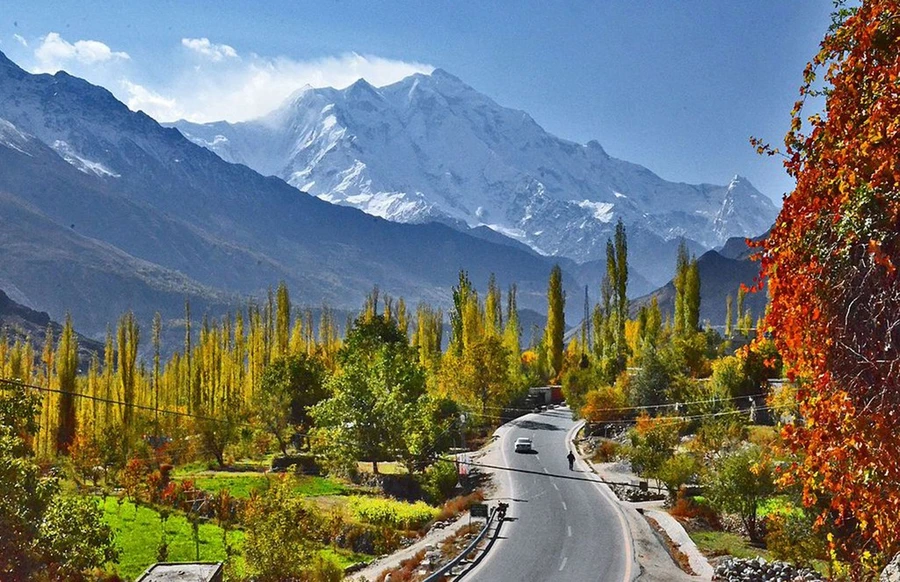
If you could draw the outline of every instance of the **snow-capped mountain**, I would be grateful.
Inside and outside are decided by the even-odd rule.
[[[278,176],[297,188],[332,203],[356,207],[367,213],[399,222],[441,221],[472,226],[484,225],[524,243],[543,254],[565,256],[581,262],[604,257],[606,242],[618,217],[629,227],[629,236],[650,239],[649,247],[684,236],[709,249],[722,244],[731,236],[752,236],[764,232],[773,222],[778,209],[745,179],[737,176],[726,186],[667,182],[644,167],[610,157],[595,140],[583,145],[560,139],[546,132],[527,113],[503,107],[442,69],[427,75],[418,74],[379,89],[361,80],[343,90],[304,88],[292,95],[280,108],[257,120],[233,124],[221,122],[200,125],[181,121],[174,124],[185,136],[229,161],[245,164],[263,174]],[[643,258],[633,257],[640,270]]]
[[[79,329],[98,337],[124,312],[132,309],[142,322],[148,322],[157,310],[168,320],[181,321],[186,298],[198,313],[209,313],[214,317],[250,298],[266,298],[267,290],[282,280],[289,285],[294,303],[355,311],[374,285],[413,304],[423,300],[446,308],[462,268],[477,285],[485,285],[492,273],[501,286],[517,282],[519,307],[540,310],[546,307],[546,283],[553,261],[498,235],[468,234],[442,224],[399,224],[303,195],[280,179],[262,176],[246,166],[231,164],[142,113],[131,111],[108,91],[61,71],[53,75],[28,73],[0,54],[0,287],[18,302],[46,311],[58,321],[71,311]],[[567,269],[565,283],[575,293],[581,286]]]

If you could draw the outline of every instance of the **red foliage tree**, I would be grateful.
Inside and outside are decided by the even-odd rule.
[[[900,285],[897,268],[900,263],[900,5],[897,0],[864,0],[857,9],[840,9],[813,62],[806,69],[790,132],[785,136],[787,170],[796,180],[796,188],[788,197],[762,252],[763,274],[768,278],[772,304],[765,322],[787,364],[789,373],[801,383],[798,393],[801,420],[785,428],[784,437],[798,458],[787,478],[802,486],[806,504],[820,508],[819,524],[834,532],[833,548],[854,564],[855,578],[900,549]],[[801,114],[807,94],[825,95],[826,115],[811,115],[804,124]]]

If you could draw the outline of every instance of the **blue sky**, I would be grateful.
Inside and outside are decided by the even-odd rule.
[[[448,1],[379,2],[351,0],[242,2],[223,0],[212,1],[123,2],[4,0],[0,23],[0,50],[29,71],[50,72],[62,69],[107,87],[122,100],[163,120],[184,117],[199,121],[245,119],[265,113],[302,84],[345,86],[360,76],[379,86],[415,72],[444,68],[504,106],[525,110],[550,133],[582,143],[596,138],[611,155],[644,165],[668,180],[725,184],[736,172],[748,177],[759,189],[777,201],[792,187],[777,158],[759,158],[747,142],[753,134],[780,145],[806,62],[813,56],[829,22],[831,2],[807,0],[559,1],[474,2]]]

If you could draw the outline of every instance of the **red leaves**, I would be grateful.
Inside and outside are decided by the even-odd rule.
[[[797,182],[761,252],[763,275],[768,277],[772,303],[766,320],[791,375],[807,382],[798,394],[802,424],[783,428],[783,439],[799,459],[787,472],[786,479],[802,485],[805,503],[822,508],[819,523],[835,527],[834,547],[844,558],[861,563],[866,552],[887,555],[900,550],[900,418],[900,403],[900,292],[896,267],[900,258],[900,71],[900,8],[896,0],[864,0],[857,10],[840,15],[843,21],[823,40],[820,51],[804,71],[801,98],[795,104],[788,134],[785,167]],[[810,115],[811,135],[802,135],[801,113],[819,68],[825,69],[827,115]]]

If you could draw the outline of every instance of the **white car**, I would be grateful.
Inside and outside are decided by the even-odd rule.
[[[533,445],[532,438],[525,437],[518,437],[515,442],[515,452],[529,452],[533,451],[532,443]]]

